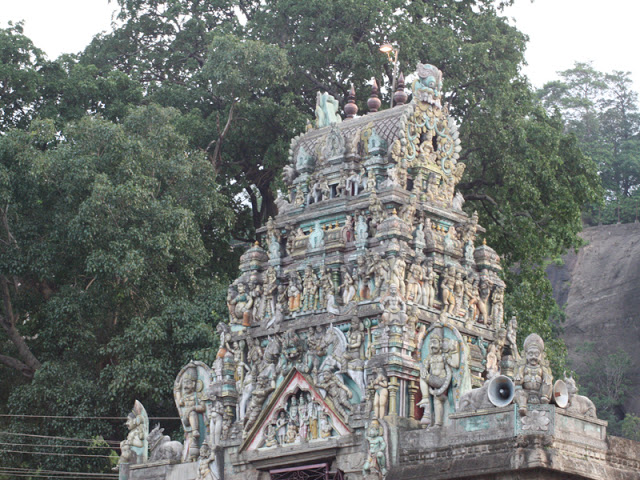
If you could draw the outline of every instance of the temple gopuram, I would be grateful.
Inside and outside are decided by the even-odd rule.
[[[366,115],[358,116],[353,87],[344,107],[344,120],[338,113],[338,102],[327,93],[318,93],[314,125],[292,141],[283,177],[289,191],[277,198],[278,214],[257,232],[259,240],[241,256],[239,277],[230,285],[227,297],[229,320],[217,326],[221,346],[213,365],[192,361],[177,374],[173,393],[184,431],[184,443],[173,441],[157,426],[151,430],[145,409],[138,401],[128,419],[129,434],[121,444],[120,479],[206,480],[516,479],[640,479],[640,446],[635,442],[606,436],[607,423],[598,419],[593,402],[578,393],[572,378],[554,379],[545,352],[543,340],[535,333],[526,338],[521,352],[516,345],[517,320],[504,318],[504,286],[499,255],[483,241],[477,214],[463,212],[464,198],[456,189],[466,166],[458,160],[461,149],[457,126],[442,101],[442,72],[432,65],[419,64],[411,86],[400,75],[393,108],[381,110],[375,82]]]

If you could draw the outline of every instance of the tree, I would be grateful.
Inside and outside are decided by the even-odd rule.
[[[588,359],[582,368],[580,373],[582,393],[591,398],[597,408],[598,417],[609,422],[609,433],[616,435],[624,434],[635,421],[632,415],[625,421],[624,403],[630,391],[631,359],[628,353],[620,348],[613,352],[603,351],[592,342],[588,342],[580,350],[586,354]]]
[[[40,83],[40,71],[44,62],[44,53],[35,47],[29,38],[23,35],[23,27],[21,23],[14,25],[10,22],[8,27],[0,30],[0,131],[16,126],[26,126],[30,118],[30,112],[37,102]]]
[[[629,72],[616,71],[606,74],[596,71],[589,63],[576,63],[574,68],[559,72],[561,80],[547,83],[538,93],[545,108],[558,110],[566,120],[566,129],[576,135],[581,149],[597,163],[600,177],[605,191],[605,207],[604,212],[597,206],[587,213],[586,220],[592,223],[612,223],[620,219],[627,222],[634,220],[639,202],[637,196],[640,183],[640,113],[638,109],[638,94],[631,89],[632,83]]]
[[[130,409],[136,397],[151,411],[172,415],[172,383],[176,371],[193,356],[210,361],[215,352],[214,325],[223,318],[226,279],[238,262],[230,251],[229,240],[233,214],[215,181],[215,172],[204,154],[189,149],[187,139],[176,132],[177,111],[152,105],[133,109],[121,125],[90,115],[58,132],[51,120],[33,121],[27,130],[12,129],[0,139],[0,193],[1,207],[0,278],[4,308],[0,316],[2,356],[2,383],[11,389],[7,407],[12,414],[47,414],[87,416],[121,416]],[[25,424],[17,419],[11,427],[14,431],[71,437],[113,436],[115,425],[99,420],[76,424],[61,420]],[[43,467],[100,468],[102,460],[85,465],[76,458],[68,461],[53,457],[41,459]]]

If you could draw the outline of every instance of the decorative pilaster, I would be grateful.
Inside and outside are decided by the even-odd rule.
[[[389,415],[398,415],[397,402],[397,396],[399,385],[398,378],[392,375],[389,382]]]

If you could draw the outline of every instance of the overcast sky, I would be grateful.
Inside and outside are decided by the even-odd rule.
[[[530,37],[526,55],[528,66],[523,70],[536,88],[556,77],[556,71],[570,68],[575,61],[592,61],[595,68],[605,72],[616,70],[632,71],[636,91],[640,89],[640,56],[637,51],[640,44],[640,0],[609,0],[603,1],[585,0],[516,0],[516,4],[505,13],[514,19],[516,26]],[[95,34],[109,29],[115,5],[115,0],[110,3],[106,0],[0,0],[0,26],[6,26],[7,21],[25,20],[25,34],[52,59],[63,53],[74,53],[83,50]]]

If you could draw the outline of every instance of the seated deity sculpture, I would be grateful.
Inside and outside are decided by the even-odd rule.
[[[398,286],[395,284],[391,284],[390,293],[381,300],[381,304],[383,309],[383,313],[381,317],[382,324],[387,326],[393,324],[399,324],[401,325],[405,323],[407,319],[406,310],[406,304],[399,294],[398,291]]]
[[[536,334],[530,334],[525,340],[523,345],[524,353],[523,357],[517,365],[514,377],[514,382],[516,386],[515,401],[518,405],[520,414],[523,416],[527,414],[527,404],[546,404],[550,402],[552,393],[553,384],[553,377],[544,354],[544,342],[540,336]]]

